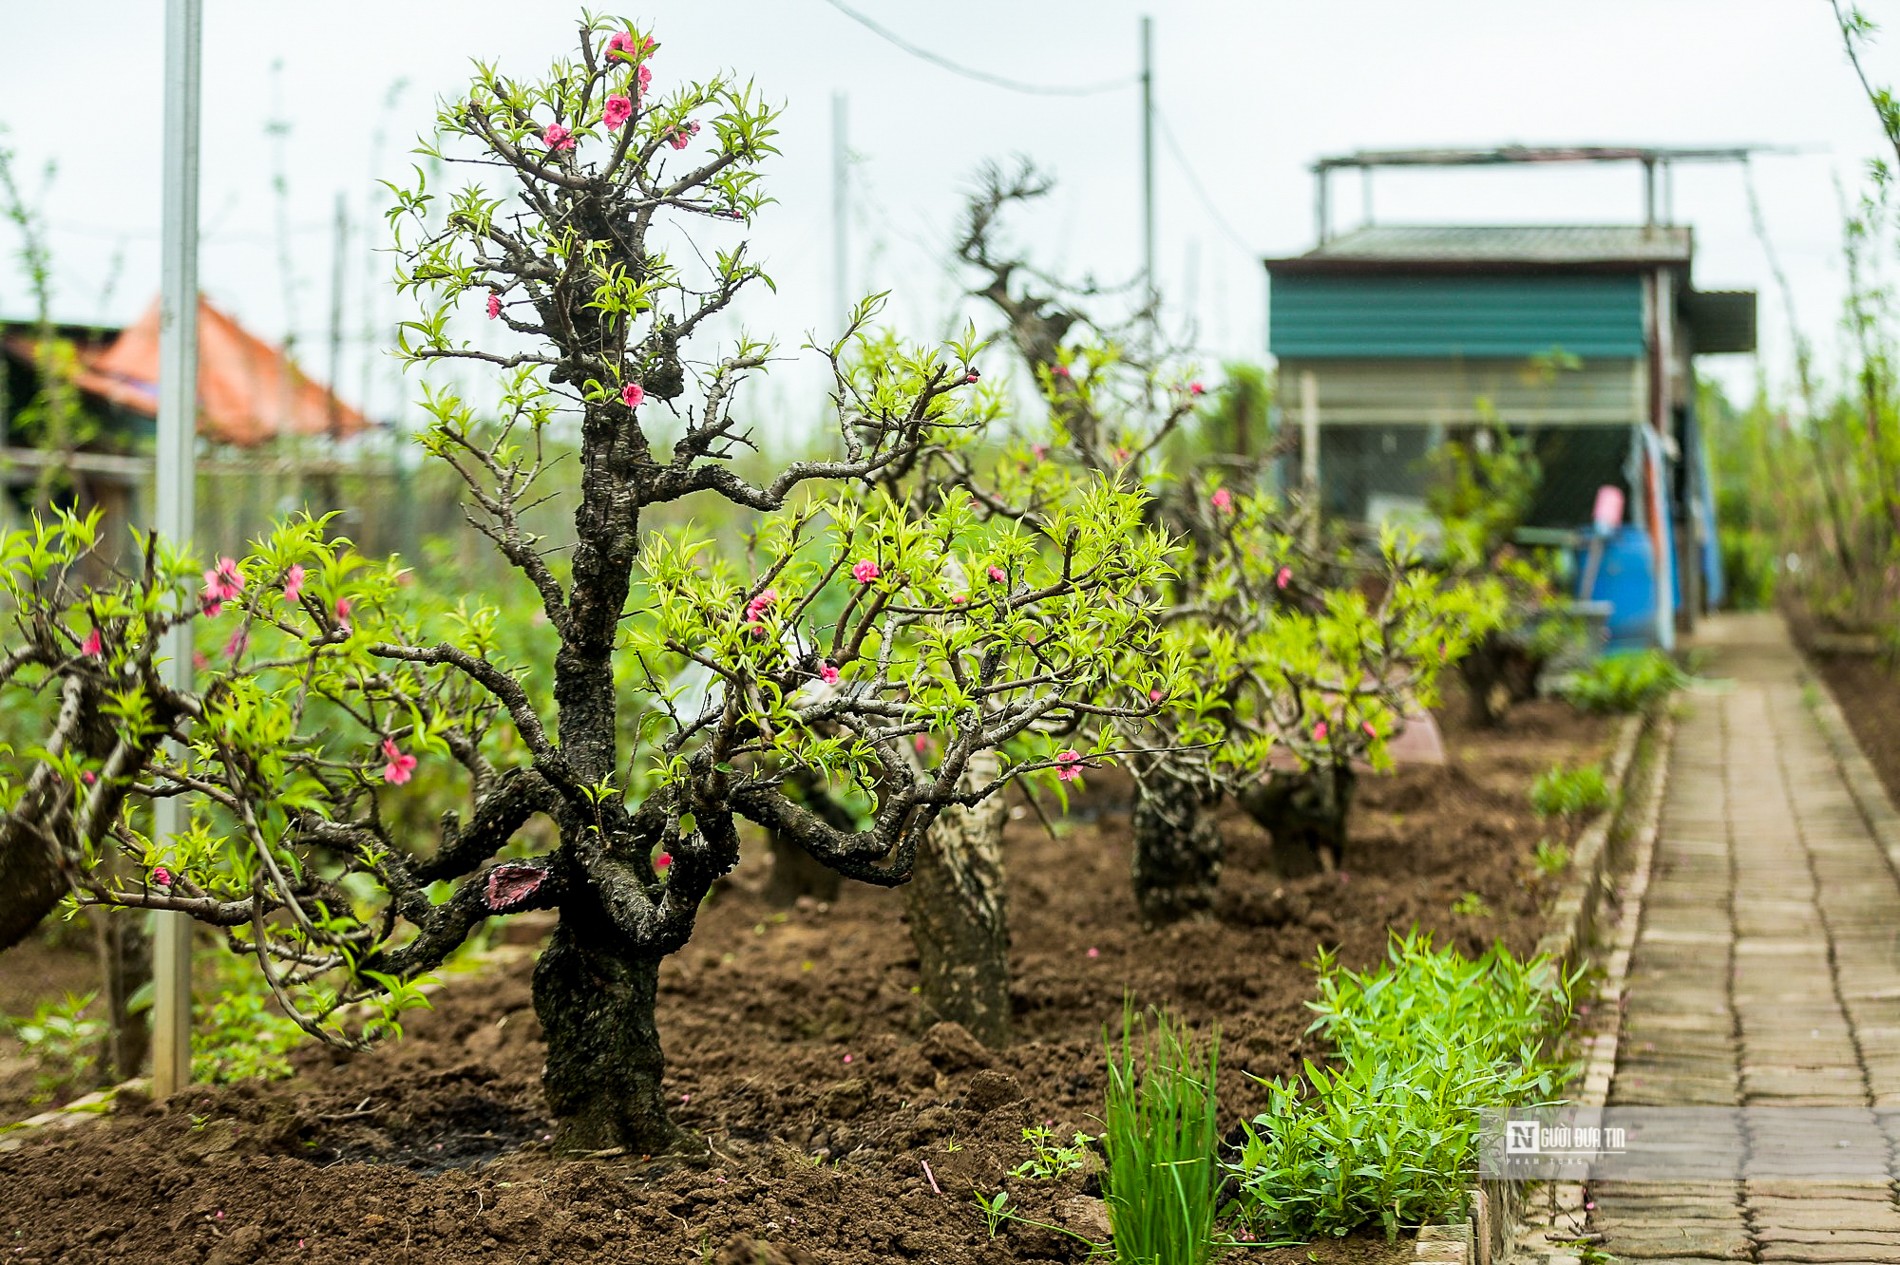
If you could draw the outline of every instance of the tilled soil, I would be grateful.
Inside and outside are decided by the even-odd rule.
[[[951,1265],[1080,1260],[1088,1249],[1061,1229],[1101,1239],[1095,1179],[1084,1173],[1044,1182],[1007,1176],[1029,1156],[1025,1127],[1094,1132],[1103,1097],[1103,1027],[1119,1018],[1125,994],[1222,1030],[1222,1115],[1233,1122],[1262,1108],[1264,1093],[1249,1077],[1282,1076],[1319,1051],[1306,1036],[1314,949],[1329,945],[1351,966],[1376,962],[1391,930],[1418,926],[1476,953],[1494,938],[1527,953],[1543,931],[1530,852],[1547,829],[1526,807],[1529,782],[1553,761],[1601,757],[1611,728],[1549,702],[1520,707],[1500,734],[1450,733],[1453,764],[1364,780],[1355,836],[1339,874],[1282,883],[1267,872],[1267,839],[1245,819],[1228,819],[1229,860],[1218,917],[1149,934],[1139,931],[1128,883],[1126,787],[1102,776],[1057,839],[1019,809],[1008,832],[1015,1044],[992,1055],[952,1028],[927,1029],[911,987],[915,970],[896,894],[855,887],[834,905],[773,912],[757,896],[763,865],[751,861],[703,914],[693,943],[664,967],[660,1014],[678,1120],[708,1142],[703,1160],[554,1156],[538,1083],[543,1047],[530,1003],[527,959],[449,985],[401,1041],[349,1059],[306,1048],[293,1079],[196,1090],[163,1109],[133,1101],[108,1121],[21,1143],[0,1156],[0,1259],[23,1262],[479,1261],[826,1265],[906,1259]],[[971,1196],[1006,1188],[1024,1215],[1062,1230],[1011,1223],[992,1241]],[[1384,1242],[1354,1239],[1323,1259],[1384,1261]],[[1453,916],[1452,903],[1475,891],[1489,915]],[[1304,1250],[1248,1256],[1303,1263]]]
[[[1786,612],[1790,628],[1812,667],[1826,681],[1860,747],[1875,769],[1890,797],[1900,803],[1900,676],[1891,662],[1876,654],[1847,654],[1829,650],[1815,635],[1823,629],[1802,611],[1792,609]]]

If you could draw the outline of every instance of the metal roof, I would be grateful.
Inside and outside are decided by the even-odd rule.
[[[1685,226],[1577,225],[1517,226],[1396,226],[1372,225],[1347,232],[1296,258],[1300,261],[1338,260],[1448,264],[1484,263],[1560,265],[1622,263],[1651,264],[1688,264],[1692,253],[1692,230]]]
[[[1602,162],[1632,161],[1648,163],[1745,160],[1750,154],[1796,152],[1788,148],[1754,144],[1708,147],[1606,146],[1598,145],[1536,146],[1511,144],[1487,147],[1445,147],[1391,150],[1362,150],[1319,158],[1313,166],[1316,171],[1341,168],[1424,166],[1438,167],[1527,163]]]

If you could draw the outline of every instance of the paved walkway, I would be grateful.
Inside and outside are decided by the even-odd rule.
[[[1725,683],[1692,692],[1681,715],[1643,921],[1631,963],[1627,1011],[1611,1105],[1714,1105],[1900,1108],[1900,883],[1850,786],[1800,678],[1800,661],[1777,617],[1728,615],[1708,624],[1700,643],[1714,651],[1704,677]],[[1592,1192],[1603,1249],[1625,1259],[1900,1263],[1900,1206],[1891,1180],[1804,1182],[1752,1179],[1714,1183],[1600,1185]],[[1750,1155],[1764,1154],[1769,1138],[1737,1138]],[[1892,812],[1882,798],[1875,806],[1878,822]]]

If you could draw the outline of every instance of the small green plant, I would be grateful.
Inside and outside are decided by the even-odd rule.
[[[1451,912],[1454,916],[1470,918],[1489,918],[1493,912],[1480,894],[1474,891],[1466,891],[1451,905]]]
[[[1657,703],[1686,683],[1687,677],[1673,659],[1661,651],[1652,649],[1638,653],[1605,656],[1585,670],[1569,676],[1560,687],[1561,694],[1571,705],[1581,710],[1597,713],[1629,713],[1643,710]]]
[[[1574,820],[1586,814],[1599,811],[1611,805],[1613,795],[1603,769],[1595,764],[1571,768],[1559,765],[1548,769],[1537,778],[1530,793],[1531,806],[1541,816]]]
[[[1000,1190],[993,1196],[987,1197],[979,1190],[974,1193],[975,1201],[984,1216],[989,1237],[993,1240],[998,1236],[1001,1225],[1015,1215],[1006,1208],[1009,1198],[1007,1191]]]
[[[1072,1145],[1063,1146],[1055,1144],[1053,1131],[1046,1127],[1037,1126],[1022,1129],[1023,1139],[1031,1144],[1034,1152],[1031,1158],[1011,1171],[1012,1176],[1037,1180],[1050,1180],[1082,1169],[1086,1161],[1088,1146],[1097,1139],[1078,1131],[1073,1136]]]
[[[305,1038],[301,1028],[272,1004],[270,992],[259,975],[238,958],[229,955],[218,957],[218,990],[200,998],[194,1006],[192,1070],[193,1080],[209,1083],[228,1083],[255,1078],[280,1079],[289,1076],[292,1070],[286,1055]]]
[[[1107,1161],[1104,1189],[1113,1235],[1114,1259],[1121,1265],[1199,1265],[1208,1260],[1212,1243],[1219,1135],[1217,1116],[1218,1030],[1203,1043],[1162,1010],[1138,1017],[1131,1002],[1125,1003],[1123,1033],[1119,1049],[1110,1049],[1105,1130]]]
[[[97,998],[96,991],[82,994],[68,993],[61,1001],[41,1003],[29,1018],[4,1022],[38,1068],[33,1101],[43,1102],[74,1086],[85,1084],[97,1063],[98,1049],[107,1027],[104,1021],[84,1014]]]
[[[1268,1082],[1269,1109],[1244,1126],[1246,1137],[1239,1160],[1226,1166],[1240,1193],[1226,1209],[1258,1240],[1304,1243],[1320,1235],[1340,1236],[1366,1224],[1380,1224],[1391,1239],[1401,1227],[1460,1213],[1475,1165],[1480,1107],[1549,1104],[1572,1070],[1553,1045],[1569,1020],[1574,981],[1545,959],[1519,960],[1499,945],[1475,961],[1417,934],[1394,938],[1383,969],[1361,973],[1341,969],[1331,954],[1320,954],[1315,1024],[1337,1053],[1331,1067],[1308,1061],[1301,1076]]]
[[[1571,853],[1567,845],[1544,837],[1538,843],[1533,854],[1533,862],[1539,874],[1547,878],[1554,878],[1561,874],[1569,865]]]

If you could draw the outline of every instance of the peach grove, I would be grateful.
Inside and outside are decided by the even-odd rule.
[[[533,654],[478,593],[451,605],[423,600],[398,561],[363,557],[319,519],[287,518],[240,555],[194,558],[171,541],[141,537],[137,569],[93,583],[96,522],[63,516],[5,536],[0,565],[12,623],[0,645],[0,707],[45,717],[43,732],[0,752],[0,845],[38,847],[56,860],[55,894],[74,905],[185,912],[254,961],[280,1007],[313,1037],[348,1048],[397,1033],[419,987],[487,919],[535,909],[559,912],[534,974],[534,1003],[547,1035],[546,1094],[565,1148],[653,1152],[675,1145],[654,1004],[660,961],[687,944],[707,892],[739,862],[743,822],[844,878],[895,888],[932,864],[968,869],[1011,782],[1056,790],[1110,761],[1132,768],[1152,809],[1134,880],[1153,922],[1203,903],[1219,860],[1178,855],[1220,799],[1384,763],[1384,746],[1442,669],[1499,617],[1494,589],[1427,574],[1395,538],[1367,561],[1307,538],[1299,514],[1254,489],[1250,471],[1210,479],[1166,469],[1166,438],[1201,402],[1185,370],[1133,367],[1095,330],[1017,348],[1048,402],[1047,418],[1015,417],[975,335],[933,347],[874,330],[874,299],[834,338],[810,349],[832,372],[830,452],[758,474],[742,402],[774,348],[746,338],[716,348],[706,326],[767,275],[747,250],[778,113],[735,78],[670,83],[657,41],[623,21],[588,17],[571,56],[524,80],[481,65],[465,93],[443,103],[424,151],[468,178],[451,192],[392,185],[398,286],[418,302],[397,349],[420,372],[430,425],[420,442],[466,481],[470,524],[496,548],[547,637]],[[743,553],[691,529],[652,527],[647,511],[681,502],[749,524]],[[216,646],[188,691],[160,679],[158,646],[180,624]],[[523,527],[523,508],[557,488],[577,502],[571,539],[549,542]],[[499,403],[475,405],[428,372],[445,359],[488,366]],[[507,328],[511,351],[474,348],[449,332],[462,310]],[[151,802],[187,797],[190,831],[152,838]],[[419,797],[457,807],[424,829]],[[848,806],[842,814],[810,803],[812,785]],[[953,1013],[961,999],[925,991],[925,1003]]]

